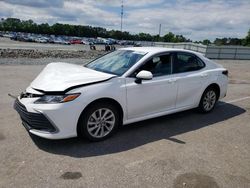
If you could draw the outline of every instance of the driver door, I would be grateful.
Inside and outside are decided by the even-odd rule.
[[[128,119],[131,119],[151,115],[173,109],[175,108],[176,99],[177,91],[177,79],[172,78],[171,74],[172,70],[172,55],[170,53],[166,54],[153,57],[153,58],[146,62],[137,70],[131,76],[126,78],[127,105]],[[142,84],[135,83],[135,77],[137,73],[141,71],[141,70],[145,70],[150,71],[153,75],[153,80],[142,80]]]

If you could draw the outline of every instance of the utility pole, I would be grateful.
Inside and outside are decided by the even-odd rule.
[[[159,24],[159,38],[161,35],[161,24]]]
[[[123,0],[122,0],[121,5],[121,33],[123,29],[123,8],[124,10]]]
[[[158,43],[160,41],[161,31],[161,24],[159,24],[159,30]]]

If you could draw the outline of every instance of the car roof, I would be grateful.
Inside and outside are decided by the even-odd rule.
[[[129,50],[141,52],[153,54],[158,53],[167,52],[176,51],[183,52],[187,52],[199,55],[201,55],[200,53],[188,50],[182,49],[173,48],[159,47],[129,47],[125,48],[118,49],[120,50]]]

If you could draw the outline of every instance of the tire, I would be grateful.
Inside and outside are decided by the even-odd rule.
[[[210,87],[206,89],[203,94],[200,101],[199,106],[198,108],[200,112],[204,113],[208,113],[212,111],[213,110],[215,106],[219,96],[218,97],[218,93],[217,90],[212,87]]]
[[[84,110],[79,119],[78,126],[78,136],[85,138],[91,141],[100,141],[105,139],[113,135],[117,129],[119,125],[120,119],[120,115],[118,110],[114,104],[105,102],[99,102],[101,103],[96,103],[90,106],[85,110]],[[101,117],[100,115],[101,112]]]

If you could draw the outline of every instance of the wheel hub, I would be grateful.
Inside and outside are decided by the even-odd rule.
[[[210,111],[214,106],[216,101],[216,93],[212,90],[210,91],[208,91],[205,95],[204,99],[203,100],[203,106],[206,111]]]
[[[109,109],[105,108],[101,108],[92,113],[92,114],[89,118],[87,125],[87,129],[90,135],[96,138],[101,138],[107,135],[111,132],[114,127],[115,123],[115,116],[113,112]]]

